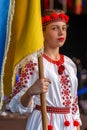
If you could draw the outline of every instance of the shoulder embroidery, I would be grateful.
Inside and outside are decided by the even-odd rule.
[[[29,61],[25,66],[24,65],[22,69],[21,67],[21,73],[20,71],[19,77],[16,81],[14,86],[15,86],[13,89],[13,91],[10,96],[8,100],[9,101],[18,93],[24,88],[26,87],[26,85],[28,82],[30,78],[30,76],[32,76],[34,72],[35,68],[35,67],[37,64],[38,63],[33,63],[33,61]]]

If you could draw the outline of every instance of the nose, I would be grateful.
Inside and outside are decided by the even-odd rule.
[[[62,28],[58,28],[58,35],[63,35],[63,31]]]

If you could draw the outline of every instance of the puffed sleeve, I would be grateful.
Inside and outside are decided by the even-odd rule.
[[[28,60],[24,66],[22,66],[21,72],[19,77],[16,82],[12,93],[9,98],[10,102],[9,103],[9,107],[12,112],[18,112],[22,114],[29,112],[29,113],[33,111],[34,107],[34,97],[33,95],[32,102],[31,106],[27,107],[25,107],[22,105],[20,100],[22,95],[26,92],[29,87],[32,86],[32,85],[36,80],[38,78],[38,74],[37,69],[38,68],[37,65],[37,60],[35,61],[33,61],[29,59]]]

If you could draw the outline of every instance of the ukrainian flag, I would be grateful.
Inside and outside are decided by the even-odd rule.
[[[41,13],[40,0],[10,0],[10,4],[9,15],[8,21],[9,31],[7,35],[8,40],[7,41],[7,49],[5,53],[5,56],[3,64],[2,77],[2,86],[4,91],[4,95],[9,96],[12,90],[12,78],[14,70],[14,68],[23,58],[32,53],[39,50],[39,49],[43,47],[43,35],[42,28],[41,17]]]

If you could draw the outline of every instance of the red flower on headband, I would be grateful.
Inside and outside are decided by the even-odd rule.
[[[55,19],[58,18],[58,14],[56,13],[54,13],[50,16],[53,16],[51,17]]]
[[[63,13],[57,14],[59,13],[54,13],[51,15],[47,15],[42,17],[42,24],[45,24],[46,22],[46,24],[55,20],[62,19],[60,20],[65,20],[63,21],[67,23],[69,21],[69,17],[65,14]]]
[[[69,20],[69,18],[66,14],[65,16],[66,24]]]
[[[63,14],[59,14],[59,18],[64,19],[65,17],[65,15]]]
[[[42,18],[42,24],[46,23],[45,22],[45,18],[43,16]]]
[[[51,19],[52,18],[48,15],[46,16],[45,17],[46,22],[49,22]]]

